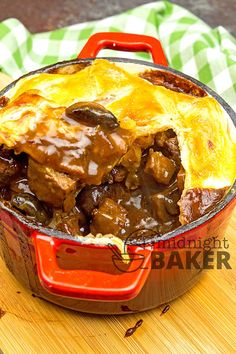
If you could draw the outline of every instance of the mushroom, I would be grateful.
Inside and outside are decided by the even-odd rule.
[[[95,126],[99,125],[105,130],[112,131],[116,130],[119,126],[117,119],[113,114],[113,113],[108,110],[103,106],[95,102],[78,102],[66,108],[65,112],[67,117],[71,118],[82,124],[91,126]]]

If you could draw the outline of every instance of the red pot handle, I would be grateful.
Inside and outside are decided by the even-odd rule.
[[[145,35],[125,33],[115,32],[101,32],[94,34],[90,37],[80,53],[78,54],[78,58],[92,58],[96,57],[98,53],[101,49],[106,48],[115,50],[128,51],[134,52],[141,51],[150,52],[152,56],[154,63],[166,66],[169,66],[166,58],[160,41],[153,37]]]
[[[150,272],[151,251],[137,247],[132,250],[132,254],[137,256],[142,254],[143,260],[142,267],[136,270],[137,266],[136,262],[131,262],[127,272],[121,272],[114,274],[90,270],[83,270],[79,269],[73,270],[62,269],[58,266],[56,258],[56,249],[62,244],[71,245],[79,247],[104,247],[108,249],[108,246],[84,245],[78,242],[69,240],[55,238],[50,236],[34,232],[33,235],[35,247],[37,267],[38,275],[42,285],[50,292],[59,295],[89,300],[116,301],[125,301],[134,298],[141,290]]]

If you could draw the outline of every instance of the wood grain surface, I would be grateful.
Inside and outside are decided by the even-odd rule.
[[[199,283],[193,289],[170,304],[170,310],[160,317],[162,307],[142,313],[132,315],[112,316],[105,316],[87,315],[64,309],[35,297],[18,283],[6,268],[1,259],[0,264],[0,349],[5,353],[142,353],[236,353],[236,252],[236,209],[224,236],[229,240],[230,264],[233,270],[210,270],[204,275]],[[125,331],[142,318],[144,322],[132,337],[124,338]]]

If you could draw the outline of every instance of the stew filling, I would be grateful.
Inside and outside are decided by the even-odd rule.
[[[13,150],[7,150],[2,146],[0,153],[0,177],[1,197],[10,202],[12,207],[20,212],[30,219],[48,227],[53,228],[74,235],[86,235],[90,233],[95,235],[99,233],[106,234],[110,233],[123,239],[137,230],[152,230],[160,234],[173,230],[180,225],[178,203],[183,189],[184,179],[184,171],[181,164],[177,138],[172,129],[152,136],[138,138],[123,156],[117,165],[104,175],[102,183],[98,185],[93,184],[87,185],[80,183],[67,174],[58,172],[37,162],[25,153],[16,155]]]

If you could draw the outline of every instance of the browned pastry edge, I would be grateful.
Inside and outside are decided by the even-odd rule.
[[[186,224],[191,222],[199,218],[213,209],[218,202],[222,199],[226,192],[227,188],[216,189],[212,189],[206,188],[207,189],[197,188],[193,188],[195,189],[190,189],[184,192],[179,202],[180,210],[180,220],[181,224]]]
[[[150,82],[154,85],[161,86],[163,86],[170,90],[187,94],[198,97],[202,97],[207,96],[207,93],[201,88],[187,79],[183,78],[169,72],[165,72],[161,70],[147,70],[140,74],[139,76],[144,79]]]

